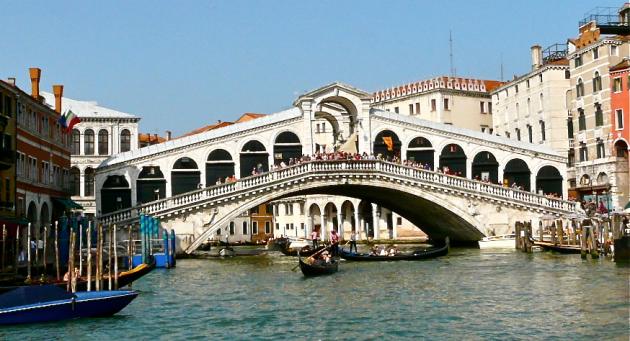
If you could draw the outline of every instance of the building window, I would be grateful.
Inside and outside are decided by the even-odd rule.
[[[243,235],[247,235],[248,234],[247,223],[248,222],[244,221],[242,223],[242,233]]]
[[[604,143],[601,139],[597,139],[597,158],[604,158],[605,156],[605,148]]]
[[[521,139],[520,129],[518,128],[516,128],[515,131],[516,136],[518,141],[522,140]]]
[[[316,131],[314,132],[319,133],[320,133],[320,124],[316,124]]]
[[[578,109],[579,114],[578,119],[578,126],[579,131],[583,131],[586,130],[586,120],[584,110],[581,108]]]
[[[601,108],[601,104],[597,103],[594,104],[595,108],[595,113],[596,127],[603,126],[604,123],[603,112]]]
[[[80,153],[80,131],[76,129],[73,129],[72,134],[72,147],[71,149],[72,155],[79,155]]]
[[[436,111],[436,99],[431,99],[431,111]]]
[[[271,222],[267,221],[265,223],[265,233],[267,234],[271,233],[271,230],[270,223]]]
[[[580,162],[583,162],[588,161],[588,151],[585,143],[581,141],[580,146]]]
[[[489,131],[489,127],[486,125],[481,125],[480,128],[481,128],[481,132],[484,133],[488,133]]]
[[[444,110],[450,110],[449,104],[449,100],[448,98],[444,98]]]
[[[321,132],[324,133],[326,132],[326,127],[325,123],[322,123],[321,126]]]
[[[409,114],[412,115],[414,114],[413,108],[414,110],[413,104],[409,104]]]
[[[623,130],[624,128],[624,123],[623,110],[621,109],[617,109],[616,112],[616,129],[619,130]]]
[[[545,141],[546,140],[545,123],[544,121],[540,120],[539,122],[541,134],[541,141]]]
[[[300,227],[302,231],[303,230],[305,229],[305,224],[304,223],[300,223]]]
[[[257,235],[258,233],[258,222],[254,221],[253,223],[252,221],[252,233],[253,235]]]
[[[617,50],[618,50],[616,45],[611,45],[610,50],[611,51],[610,55],[613,56],[617,56]]]
[[[542,83],[543,81],[543,76],[541,72],[538,76],[539,78],[539,82]]]
[[[81,195],[80,190],[80,172],[78,168],[74,167],[70,170],[71,179],[72,183],[71,192],[73,196],[79,196]]]
[[[84,133],[84,154],[87,155],[94,155],[94,131],[90,129],[87,129]]]
[[[543,111],[544,109],[544,100],[543,102],[544,97],[542,93],[540,93],[539,98],[539,107],[540,111]]]
[[[492,114],[492,102],[488,102],[488,113],[491,114]]]
[[[576,96],[579,98],[583,96],[584,94],[584,85],[582,79],[580,79],[582,78],[578,79],[576,86]]]
[[[530,88],[530,81],[528,78],[526,81],[526,87],[529,88]]]
[[[593,60],[594,60],[598,59],[599,55],[598,51],[598,47],[596,47],[592,50],[593,56]]]
[[[601,77],[598,71],[595,71],[593,81],[592,79],[593,85],[593,92],[596,92],[601,91],[602,88]]]
[[[107,155],[108,153],[108,131],[104,129],[101,129],[98,134],[98,154],[101,155]]]
[[[506,131],[505,134],[506,137],[509,138],[510,138],[511,135],[510,132]]]
[[[575,151],[572,149],[568,151],[568,165],[569,167],[573,167],[575,163]]]
[[[533,143],[533,133],[532,126],[528,124],[527,127],[528,133],[528,137],[529,143]]]
[[[394,110],[394,112],[398,114],[399,112],[399,107],[395,107]]]
[[[480,111],[483,115],[484,114],[486,113],[485,108],[485,103],[486,102],[482,101],[480,103]]]
[[[519,93],[519,89],[518,85],[515,85],[515,93],[519,94],[517,93]]]
[[[230,222],[229,227],[229,233],[230,235],[234,235],[235,233],[235,224],[234,222]]]
[[[582,57],[583,56],[579,55],[574,59],[574,63],[575,67],[574,65],[575,68],[579,67],[583,64]]]
[[[565,70],[564,77],[565,75],[565,79],[570,79],[570,70]]]
[[[125,129],[121,131],[120,136],[120,150],[121,152],[125,152],[130,151],[131,147],[131,135],[129,130]]]
[[[85,181],[84,183],[85,189],[84,187],[85,196],[94,196],[94,181],[95,177],[94,176],[95,172],[93,168],[89,167],[85,169],[85,173],[84,177]]]
[[[622,82],[620,77],[618,77],[613,79],[613,92],[621,92],[622,90]]]
[[[416,103],[415,106],[416,107],[415,114],[418,115],[420,114],[420,103]]]
[[[279,230],[280,228],[280,224],[278,223],[276,223],[276,230]]]

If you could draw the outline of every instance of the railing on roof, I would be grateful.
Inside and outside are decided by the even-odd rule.
[[[568,43],[557,43],[552,45],[551,45],[543,50],[542,55],[543,53],[543,64],[545,64],[558,60],[566,58],[568,51]]]
[[[619,9],[615,7],[597,7],[585,14],[584,18],[578,22],[580,27],[589,23],[590,22],[595,22],[600,29],[601,33],[608,34],[608,33],[615,34],[620,33],[621,31],[625,32],[630,28],[629,25],[628,18],[623,19],[619,13]]]

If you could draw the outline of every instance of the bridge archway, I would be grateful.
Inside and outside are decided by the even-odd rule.
[[[268,171],[268,153],[264,145],[260,142],[256,140],[249,140],[242,148],[240,154],[240,178],[251,176],[254,168],[262,168],[263,173]]]
[[[543,194],[553,194],[559,197],[562,197],[562,189],[563,179],[560,173],[557,168],[548,165],[541,168],[538,172],[536,178],[536,188],[537,192],[542,191]]]
[[[200,171],[195,161],[189,157],[182,157],[176,161],[171,172],[171,192],[173,196],[195,190],[199,187],[200,181]]]
[[[526,191],[531,191],[531,172],[529,168],[525,162],[521,159],[516,158],[509,161],[506,165],[504,169],[504,181],[507,180],[507,185],[511,186],[514,184]]]
[[[337,207],[331,201],[325,205],[324,210],[324,215],[325,221],[323,225],[323,233],[327,233],[322,240],[328,240],[330,233],[333,229],[339,231],[338,218],[338,214]]]
[[[27,219],[30,223],[34,225],[38,223],[37,208],[35,202],[31,201],[28,206],[27,211]]]
[[[128,180],[122,175],[109,175],[105,181],[101,189],[101,213],[104,214],[131,207],[131,190]]]
[[[341,206],[341,220],[340,227],[341,225],[342,238],[346,239],[350,236],[350,232],[354,230],[356,231],[355,212],[355,208],[352,202],[346,199]]]
[[[359,216],[361,217],[360,226],[358,233],[364,233],[366,237],[374,238],[374,224],[373,217],[372,204],[366,200],[361,200],[358,206]]]
[[[462,147],[457,144],[447,144],[442,150],[440,156],[440,170],[448,174],[450,174],[465,177],[467,176],[466,167],[466,163],[467,157]]]
[[[373,144],[373,154],[377,157],[380,153],[385,159],[390,159],[396,156],[400,157],[401,147],[401,142],[397,134],[390,130],[383,130],[377,134]]]
[[[488,181],[492,183],[498,183],[498,167],[499,165],[494,155],[487,151],[483,151],[476,154],[473,160],[472,167],[472,179],[475,179],[484,181]]]
[[[299,137],[295,133],[288,131],[284,131],[278,135],[275,139],[273,147],[274,163],[275,165],[279,165],[283,162],[288,166],[290,159],[299,159],[302,155],[302,146]]]
[[[417,162],[423,165],[429,165],[429,170],[434,170],[434,157],[435,151],[431,143],[428,139],[418,136],[413,139],[409,142],[406,154],[406,159]]]
[[[315,203],[314,203],[309,206],[308,213],[308,219],[310,219],[311,232],[316,231],[319,235],[319,239],[321,240],[322,239],[321,230],[322,232],[321,226],[322,228],[323,217],[322,212],[319,206]]]
[[[211,186],[217,183],[219,179],[223,182],[229,177],[235,174],[235,164],[231,155],[229,152],[223,149],[215,149],[208,155],[206,163],[206,186]]]
[[[144,166],[139,174],[138,178],[136,181],[136,186],[137,190],[136,195],[137,204],[146,203],[164,198],[166,195],[166,180],[159,166]]]

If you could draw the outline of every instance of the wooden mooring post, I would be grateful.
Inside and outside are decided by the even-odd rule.
[[[532,229],[531,222],[516,222],[515,224],[516,244],[516,248],[524,252],[532,253],[532,243],[531,239],[532,235]]]
[[[586,259],[588,253],[590,252],[592,258],[595,259],[599,258],[599,254],[597,248],[594,234],[595,228],[591,219],[585,219],[582,221],[581,242],[581,258]]]

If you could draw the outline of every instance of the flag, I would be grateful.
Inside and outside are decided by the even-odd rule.
[[[65,133],[69,133],[76,124],[81,122],[80,118],[70,110],[68,110],[65,114],[61,115],[58,121],[63,128],[65,128]]]
[[[382,138],[384,143],[387,147],[388,152],[389,151],[393,151],[393,141],[391,136],[383,136]]]

